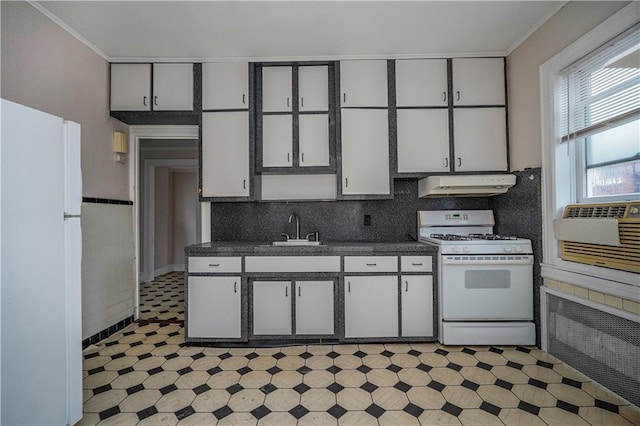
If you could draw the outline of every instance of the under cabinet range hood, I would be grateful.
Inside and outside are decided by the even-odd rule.
[[[432,197],[475,197],[499,195],[507,192],[516,182],[516,176],[511,174],[489,174],[485,175],[446,175],[430,176],[419,181],[419,198]]]

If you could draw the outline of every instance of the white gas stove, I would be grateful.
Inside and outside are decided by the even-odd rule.
[[[535,345],[535,330],[533,322],[533,259],[531,242],[527,239],[493,234],[494,217],[492,210],[462,210],[418,211],[418,237],[421,242],[439,246],[438,275],[440,333],[439,338],[442,343],[454,345],[485,345],[489,344],[518,345]]]

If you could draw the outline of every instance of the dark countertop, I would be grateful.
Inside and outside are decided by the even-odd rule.
[[[186,246],[185,251],[186,255],[191,256],[216,255],[330,255],[359,255],[412,252],[420,252],[432,254],[437,253],[437,246],[410,241],[402,242],[328,242],[318,246],[274,246],[267,242],[235,241],[215,241]]]

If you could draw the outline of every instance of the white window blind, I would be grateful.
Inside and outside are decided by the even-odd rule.
[[[612,127],[636,120],[640,117],[640,24],[638,24],[561,71],[555,86],[557,136],[560,141],[564,142],[585,137]]]

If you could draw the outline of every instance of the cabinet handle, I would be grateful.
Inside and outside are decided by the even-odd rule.
[[[377,266],[377,263],[366,263],[366,266]]]
[[[446,92],[443,92],[442,95],[443,95],[442,97],[442,101],[445,102],[446,102],[446,98],[447,98]]]
[[[424,264],[422,263],[412,263],[412,266],[421,266]]]
[[[288,287],[285,287],[285,297],[288,297]]]
[[[405,292],[408,292],[408,281],[405,281]]]
[[[461,97],[460,95],[460,91],[456,91],[456,100],[459,101]]]
[[[299,285],[298,288],[298,297],[301,297],[301,289]]]
[[[147,96],[143,96],[143,105],[146,106],[147,106]]]
[[[156,106],[158,105],[157,98],[158,100],[158,96],[154,96],[154,105]]]
[[[301,162],[304,162],[304,153],[301,153]]]
[[[290,107],[290,99],[291,98],[287,97],[287,107]]]
[[[348,178],[345,178],[345,187],[348,187]]]
[[[291,162],[290,161],[290,153],[287,153],[287,163]]]
[[[243,179],[243,189],[246,189],[246,179]]]
[[[343,93],[343,104],[346,104],[346,93]]]
[[[237,293],[237,282],[234,282],[234,293]]]
[[[462,164],[461,157],[458,157],[458,167],[461,167]]]
[[[242,97],[242,103],[245,104],[246,104],[245,97],[246,99],[246,94],[243,94]]]
[[[304,107],[304,99],[305,98],[301,97],[301,107]]]
[[[348,292],[351,292],[351,284],[348,280]]]
[[[444,165],[445,168],[449,168],[449,159],[447,158],[445,158],[444,161],[445,164]]]
[[[218,267],[221,265],[219,264],[209,264],[209,267]]]

